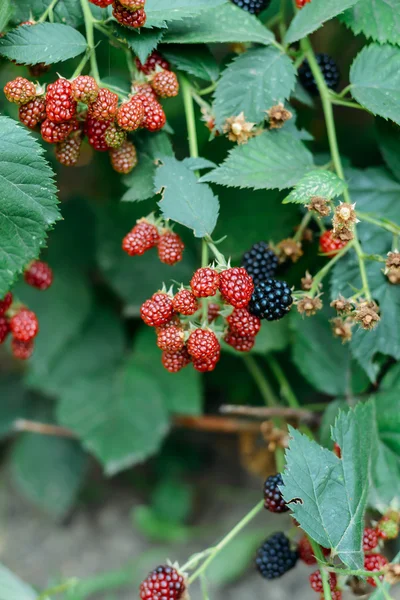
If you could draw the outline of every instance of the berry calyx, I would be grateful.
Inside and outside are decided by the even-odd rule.
[[[105,136],[107,130],[110,125],[109,121],[102,121],[88,116],[85,122],[85,132],[88,138],[89,144],[97,151],[103,152],[109,150],[109,147],[106,141]]]
[[[323,585],[322,578],[320,570],[318,570],[309,575],[309,579],[311,587],[315,592],[319,593],[323,592]],[[329,573],[329,585],[332,592],[335,589],[337,584],[337,577],[335,573]]]
[[[24,273],[24,278],[27,284],[40,290],[44,290],[48,289],[51,285],[53,281],[53,274],[52,270],[48,264],[42,261],[35,260],[31,263]]]
[[[242,308],[247,306],[251,299],[254,289],[253,280],[243,267],[235,267],[221,271],[219,289],[224,300],[224,301],[236,308]]]
[[[218,272],[214,269],[208,267],[204,267],[197,270],[194,274],[191,280],[190,284],[193,294],[197,297],[207,297],[214,296],[217,292],[219,287],[220,281],[220,276]]]
[[[255,337],[259,333],[261,326],[261,322],[259,318],[253,315],[245,308],[235,308],[232,313],[228,318],[227,316],[227,322],[231,331],[241,336],[248,336]]]
[[[270,6],[271,0],[231,0],[233,4],[246,11],[253,15],[257,15]]]
[[[191,291],[186,289],[178,290],[173,299],[173,305],[174,311],[183,315],[189,316],[195,314],[199,308],[199,304],[196,297]]]
[[[388,564],[386,557],[380,554],[376,553],[377,554],[371,554],[365,555],[364,566],[365,570],[372,572],[382,570],[384,566]],[[373,577],[367,578],[367,582],[374,587],[376,587],[376,583]],[[382,582],[384,576],[380,574],[379,578]]]
[[[142,320],[149,326],[158,327],[167,323],[172,317],[174,313],[172,299],[168,294],[161,292],[157,292],[148,300],[142,305],[140,311]]]
[[[110,149],[109,153],[112,167],[116,172],[123,174],[127,174],[131,172],[138,162],[136,149],[132,142],[126,141],[119,147]]]
[[[118,0],[114,0],[113,7],[113,15],[118,22],[125,27],[138,28],[142,27],[146,22],[146,14],[144,8],[134,11],[132,11],[124,7]]]
[[[28,360],[32,356],[34,349],[34,341],[32,340],[26,342],[13,338],[11,341],[11,348],[13,356],[17,359],[22,360]]]
[[[127,131],[133,131],[139,128],[143,120],[145,115],[144,108],[140,95],[135,95],[131,99],[120,106],[117,113],[117,122],[119,126],[123,129]]]
[[[294,568],[298,560],[298,552],[291,549],[289,540],[284,533],[279,532],[268,538],[257,551],[256,562],[256,568],[262,576],[267,579],[274,579],[280,577],[293,568]]]
[[[284,500],[281,492],[279,488],[283,485],[282,475],[278,473],[267,478],[264,484],[264,504],[265,508],[271,512],[276,513],[283,513],[289,511],[289,508],[286,504]]]
[[[182,328],[173,324],[172,326],[168,327],[160,328],[157,338],[157,345],[161,350],[172,351],[176,352],[182,349],[184,345],[184,332]]]
[[[329,256],[333,256],[337,254],[339,250],[343,248],[347,243],[333,237],[333,230],[326,230],[320,237],[319,246],[320,252],[325,254],[329,254]]]
[[[100,88],[97,97],[95,101],[89,105],[89,115],[90,117],[99,121],[108,121],[113,120],[116,116],[118,109],[118,95],[106,88]]]
[[[48,86],[46,96],[46,113],[49,120],[55,123],[63,123],[70,120],[76,115],[77,103],[72,96],[72,84],[66,79],[61,78]]]
[[[10,331],[10,327],[8,318],[4,315],[0,315],[0,344],[3,344],[7,337]]]
[[[282,282],[271,278],[257,285],[252,296],[249,306],[249,312],[261,319],[265,319],[269,321],[274,321],[283,318],[288,312],[293,301],[290,288],[286,282]]]
[[[21,77],[17,77],[17,78],[7,83],[4,88],[4,93],[8,101],[14,103],[21,105],[28,103],[36,97],[36,88],[34,84],[25,78]]]
[[[167,70],[158,72],[154,75],[151,81],[151,85],[153,89],[159,97],[165,98],[174,97],[178,95],[179,91],[179,83],[176,74],[171,71]]]
[[[372,528],[365,528],[363,535],[363,548],[364,552],[368,552],[376,548],[378,544],[379,540],[378,538],[378,534],[376,530]]]
[[[326,84],[329,89],[335,90],[339,84],[340,78],[340,73],[337,65],[333,58],[324,53],[316,54],[316,59],[323,76]],[[300,67],[298,72],[300,81],[303,86],[311,95],[315,96],[319,94],[318,87],[307,59],[306,58]]]
[[[148,250],[155,246],[159,240],[159,234],[156,226],[149,222],[145,219],[141,219],[124,238],[122,244],[123,250],[130,256],[141,255]]]
[[[186,590],[185,578],[173,566],[160,566],[150,573],[146,580],[141,583],[140,588],[140,600],[182,600]]]
[[[82,142],[82,137],[79,135],[68,138],[57,144],[55,151],[55,155],[58,162],[68,167],[72,167],[76,165],[79,159]]]
[[[24,124],[27,128],[34,129],[38,125],[43,122],[46,118],[46,105],[44,97],[37,97],[19,107],[19,118],[20,122]]]
[[[115,123],[111,123],[107,128],[104,135],[104,139],[106,143],[109,148],[119,148],[125,141],[127,137],[127,133],[117,125]]]
[[[220,351],[220,344],[217,337],[212,330],[198,328],[191,332],[187,341],[187,348],[189,353],[195,360],[199,360],[211,357]]]
[[[142,121],[142,126],[149,131],[154,132],[158,131],[163,128],[166,122],[166,117],[163,108],[156,98],[152,98],[147,95],[139,94],[144,110],[144,117]]]
[[[183,368],[190,364],[191,359],[185,346],[181,350],[177,351],[164,351],[162,354],[162,363],[165,369],[172,373],[177,373]]]
[[[71,84],[72,96],[75,101],[80,102],[87,104],[93,103],[97,99],[99,92],[99,87],[94,78],[90,76],[86,75],[80,75],[73,80]]]
[[[242,259],[241,266],[244,267],[253,280],[255,285],[275,275],[279,262],[278,256],[272,250],[267,243],[261,241],[253,245],[251,249],[244,254]]]
[[[10,320],[10,328],[14,338],[20,341],[27,342],[33,339],[37,335],[39,328],[37,318],[34,312],[24,308],[21,308]]]
[[[5,313],[10,307],[12,303],[13,299],[12,293],[8,292],[4,297],[4,298],[0,300],[0,315],[4,315]]]
[[[242,336],[235,332],[228,330],[224,337],[225,342],[236,350],[240,352],[249,352],[254,346],[255,342],[255,338],[252,336]]]
[[[49,143],[55,144],[63,141],[70,135],[74,128],[74,121],[69,121],[61,123],[56,123],[47,118],[41,125],[41,133],[43,140]]]
[[[167,232],[162,234],[158,243],[158,254],[160,261],[164,263],[172,266],[182,260],[183,256],[184,244],[182,240],[178,234],[171,232]]]
[[[210,372],[214,370],[220,358],[220,348],[217,348],[211,356],[206,357],[199,359],[193,359],[193,366],[196,371],[203,373]]]
[[[156,70],[157,66],[165,70],[170,70],[170,65],[168,61],[158,52],[155,49],[148,57],[143,65],[140,60],[136,57],[136,65],[137,69],[146,75],[150,75],[154,71]]]

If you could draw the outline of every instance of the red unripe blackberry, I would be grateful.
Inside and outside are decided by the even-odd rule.
[[[123,174],[128,174],[137,164],[137,154],[136,149],[132,142],[126,141],[119,147],[110,149],[109,153],[112,167],[116,172]]]
[[[32,356],[34,348],[34,339],[26,342],[13,338],[11,341],[11,348],[13,356],[17,359],[22,360],[27,360]]]
[[[103,152],[109,150],[109,147],[106,141],[105,136],[107,130],[110,125],[110,121],[101,121],[88,116],[85,122],[85,132],[88,138],[89,144],[97,151]]]
[[[318,570],[309,575],[309,579],[311,587],[315,592],[319,593],[323,592],[323,587],[322,578],[320,570]],[[336,588],[337,582],[337,577],[335,573],[329,573],[329,585],[332,592]]]
[[[27,128],[33,129],[39,124],[43,122],[46,118],[46,105],[44,97],[36,97],[34,99],[19,107],[19,119]]]
[[[46,112],[48,119],[55,123],[62,123],[70,120],[76,115],[77,103],[72,97],[72,85],[68,80],[61,78],[48,86],[46,96]]]
[[[171,232],[167,232],[162,234],[158,243],[158,254],[160,261],[164,263],[172,266],[182,260],[183,256],[184,244],[182,240],[178,234]]]
[[[24,273],[24,278],[27,284],[33,287],[42,291],[48,289],[51,285],[53,281],[53,273],[51,268],[46,262],[35,260],[29,266]]]
[[[68,121],[64,123],[55,123],[47,118],[41,125],[41,133],[43,140],[49,143],[58,143],[64,141],[70,134],[73,130],[75,125],[73,121]]]
[[[226,302],[237,308],[242,308],[248,306],[254,290],[253,280],[243,267],[236,267],[234,268],[227,269],[220,273],[220,282],[219,289],[224,300]]]
[[[190,364],[191,359],[185,346],[181,350],[177,351],[163,351],[162,356],[162,363],[165,369],[172,373],[177,373],[183,368]]]
[[[365,528],[363,535],[363,550],[364,552],[368,552],[376,548],[378,544],[379,540],[378,537],[378,533],[375,529],[371,528]]]
[[[259,333],[261,326],[261,322],[259,318],[249,313],[249,311],[245,308],[235,308],[232,313],[227,319],[227,322],[231,331],[241,336],[248,336],[255,337]]]
[[[0,317],[0,344],[3,344],[7,337],[10,331],[10,327],[8,318],[6,316],[2,315]]]
[[[146,75],[150,75],[154,71],[156,70],[157,66],[162,68],[164,70],[170,70],[170,63],[155,50],[149,55],[144,64],[143,65],[137,57],[136,60],[136,65],[139,71],[140,71]]]
[[[157,96],[150,84],[151,83],[134,82],[131,89],[132,93],[141,96],[143,101],[143,97],[144,97],[150,100],[157,100]],[[136,61],[138,60],[137,58]]]
[[[25,104],[33,100],[36,96],[36,88],[34,84],[25,78],[21,77],[17,77],[17,78],[7,83],[4,88],[4,93],[8,101],[21,105]]]
[[[327,230],[322,234],[320,238],[319,245],[320,252],[325,254],[329,254],[329,256],[333,256],[338,253],[338,251],[344,247],[347,243],[333,237],[333,230]]]
[[[99,87],[94,78],[90,76],[86,75],[80,75],[73,80],[71,84],[72,96],[75,101],[80,102],[87,104],[93,103],[97,99],[99,92]]]
[[[199,308],[199,304],[197,299],[191,291],[186,289],[178,290],[173,299],[173,305],[175,312],[185,315],[190,316],[197,312]]]
[[[173,324],[172,326],[168,327],[160,328],[158,332],[157,339],[157,345],[161,350],[170,351],[178,351],[182,349],[185,345],[184,338],[184,332],[182,328]]]
[[[220,313],[221,308],[219,304],[217,303],[210,302],[209,304],[208,302],[208,311],[207,309],[208,317],[208,323],[210,323],[217,319]]]
[[[242,336],[235,332],[228,330],[224,337],[224,341],[229,345],[239,352],[249,352],[254,346],[255,342],[255,338],[252,336]]]
[[[163,108],[156,98],[152,98],[147,95],[140,94],[138,97],[141,99],[144,110],[144,117],[142,121],[142,126],[149,131],[154,132],[161,130],[165,126],[166,120],[166,116],[164,112]]]
[[[99,121],[109,121],[115,119],[118,109],[118,95],[106,88],[100,88],[96,100],[89,105],[89,115],[90,117]]]
[[[178,95],[179,91],[179,83],[176,74],[171,71],[167,70],[156,73],[153,77],[151,81],[151,85],[154,90],[159,97],[165,98],[174,97]]]
[[[140,587],[140,600],[183,600],[186,588],[184,577],[172,566],[160,566],[151,573],[149,575],[145,581],[143,581]]]
[[[296,0],[296,5],[298,9],[299,9],[303,8],[305,4],[310,2],[312,0]]]
[[[388,563],[386,557],[380,554],[373,554],[365,555],[364,564],[364,569],[371,572],[378,571],[382,570]],[[376,587],[376,583],[372,577],[367,579],[367,581],[371,586]],[[383,574],[378,577],[382,582],[383,578]]]
[[[311,544],[309,540],[305,535],[299,540],[298,548],[299,558],[309,566],[313,565],[317,563]],[[330,550],[325,548],[321,547],[323,553],[325,557],[330,555]]]
[[[141,255],[146,251],[155,246],[159,240],[159,234],[157,228],[145,219],[141,219],[125,237],[123,240],[122,245],[123,250],[130,256]]]
[[[127,9],[131,11],[136,11],[145,7],[146,0],[119,0],[120,4]]]
[[[211,356],[206,357],[198,359],[193,359],[193,366],[195,370],[202,373],[209,372],[213,371],[215,369],[220,358],[220,348],[217,348]]]
[[[146,21],[146,14],[144,8],[134,11],[129,10],[122,6],[118,0],[115,0],[113,6],[113,15],[118,22],[125,27],[138,28],[142,27]]]
[[[4,297],[4,298],[0,300],[0,315],[4,315],[5,313],[10,307],[12,303],[13,299],[12,293],[8,292]]]
[[[267,478],[264,484],[264,502],[265,508],[271,512],[276,513],[281,513],[289,511],[289,508],[286,504],[284,500],[281,492],[279,488],[283,485],[282,475],[278,473]]]
[[[198,328],[191,332],[187,341],[187,348],[190,355],[195,359],[201,359],[208,358],[214,355],[215,353],[220,351],[220,344],[217,337],[212,330]]]
[[[148,300],[142,305],[140,311],[142,320],[149,326],[158,327],[168,323],[174,314],[172,299],[168,294],[161,292],[157,292]]]
[[[33,339],[37,335],[39,328],[37,318],[34,312],[23,308],[16,313],[10,320],[10,328],[13,336],[16,340],[27,342]]]
[[[89,0],[91,3],[101,8],[105,8],[109,6],[113,3],[114,0]]]
[[[55,155],[58,162],[68,167],[72,167],[76,165],[79,159],[82,142],[82,138],[79,134],[78,136],[69,138],[57,144],[55,151]]]
[[[127,133],[117,125],[115,123],[111,123],[108,127],[105,132],[104,138],[109,148],[118,148],[125,142],[127,137]]]
[[[220,281],[220,276],[218,272],[214,269],[208,267],[204,267],[197,270],[194,274],[191,280],[190,284],[193,294],[197,297],[208,297],[213,296],[217,293]]]
[[[118,111],[116,116],[118,125],[123,129],[127,131],[133,131],[139,128],[143,120],[145,115],[144,108],[140,95],[138,96],[134,96],[128,101],[121,105]]]

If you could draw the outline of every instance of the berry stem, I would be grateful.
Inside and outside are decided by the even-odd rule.
[[[93,16],[89,5],[88,0],[80,0],[85,22],[86,36],[87,41],[90,52],[90,57],[91,69],[92,75],[98,84],[100,83],[100,77],[95,50],[94,35]]]
[[[41,16],[37,22],[38,23],[43,23],[54,9],[59,0],[52,0],[52,1],[49,5],[45,11]]]
[[[345,245],[319,272],[315,275],[312,287],[310,291],[310,296],[314,297],[318,291],[318,287],[321,282],[331,269],[354,245],[355,240],[352,240]]]
[[[372,572],[362,569],[357,570],[337,568],[329,565],[323,564],[327,571],[335,573],[339,575],[347,576],[366,577],[370,577]],[[385,573],[384,569],[379,571],[373,571],[373,574],[377,576],[384,574]]]
[[[373,578],[377,587],[380,591],[385,599],[386,600],[394,600],[392,596],[389,593],[384,583],[380,580],[379,576],[375,575],[374,574]]]
[[[335,105],[343,106],[347,107],[361,110],[366,111],[366,109],[362,106],[356,103],[351,101],[343,100],[333,97],[331,97],[331,103]]]
[[[208,567],[220,552],[243,530],[264,508],[264,500],[262,500],[215,546],[211,553],[201,566],[193,573],[189,579],[189,584],[191,584],[206,571]]]
[[[219,251],[215,245],[212,241],[211,237],[207,236],[206,236],[205,240],[209,248],[210,248],[218,262],[222,265],[224,265],[226,261],[225,262],[225,257]]]
[[[312,213],[310,212],[306,212],[303,217],[299,227],[298,228],[293,238],[294,241],[296,242],[300,241],[303,235],[303,233],[310,221],[312,217]]]
[[[369,223],[386,230],[391,233],[395,235],[400,235],[400,226],[393,222],[385,219],[380,219],[372,216],[367,213],[357,211],[357,216],[359,216],[361,220],[363,220]]]
[[[359,265],[359,267],[362,283],[362,288],[368,301],[371,301],[372,299],[371,293],[369,287],[367,275],[365,266],[364,257],[359,241],[356,236],[353,241],[353,245],[356,252]]]
[[[280,387],[280,391],[281,395],[285,398],[290,407],[296,409],[301,407],[297,399],[283,370],[278,362],[272,354],[267,355],[267,361],[278,382]]]
[[[216,90],[217,84],[218,83],[214,82],[209,86],[207,87],[197,91],[197,93],[199,96],[208,95],[214,91]],[[193,95],[193,90],[192,93]]]
[[[332,600],[332,598],[329,580],[328,571],[323,567],[324,561],[324,557],[320,546],[309,536],[307,536],[313,549],[314,555],[319,565],[320,569],[323,587],[324,600]]]
[[[49,597],[54,595],[63,593],[71,590],[78,584],[79,580],[74,578],[68,580],[63,583],[48,589],[43,592],[38,596],[36,600],[48,600]]]
[[[83,69],[85,66],[90,57],[90,51],[87,51],[84,56],[76,68],[70,79],[71,81],[77,77],[82,73]]]

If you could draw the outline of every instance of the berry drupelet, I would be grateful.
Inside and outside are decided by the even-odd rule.
[[[241,264],[252,278],[255,285],[256,285],[265,280],[274,276],[278,266],[279,260],[277,256],[266,242],[261,241],[253,245],[251,249],[244,254],[242,260]]]
[[[276,513],[283,513],[289,511],[289,508],[286,504],[284,500],[281,492],[279,488],[283,485],[282,475],[278,473],[267,478],[264,484],[264,492],[265,508],[271,512]]]
[[[319,245],[319,249],[322,254],[327,254],[331,257],[338,253],[347,243],[333,237],[333,230],[327,230],[320,236]]]
[[[261,319],[265,319],[269,321],[274,321],[283,318],[288,312],[293,301],[290,288],[286,283],[271,278],[257,285],[251,298],[249,305],[249,312]]]
[[[185,593],[186,587],[184,577],[172,566],[160,566],[154,570],[140,586],[140,600],[181,600]]]
[[[183,257],[184,246],[185,247],[183,242],[179,235],[171,231],[167,231],[167,232],[161,235],[158,245],[158,254],[160,261],[171,266],[172,266],[181,261]]]
[[[42,291],[48,289],[51,285],[53,281],[53,274],[52,270],[48,264],[42,261],[35,260],[31,263],[24,273],[24,278],[27,284],[33,287]]]
[[[231,0],[233,4],[252,14],[257,15],[270,6],[271,0]]]
[[[293,551],[290,546],[290,542],[284,533],[280,532],[269,537],[259,549],[256,558],[256,566],[261,575],[267,579],[272,579],[280,577],[293,568],[294,568],[298,560],[298,555],[297,551]]]
[[[324,53],[316,54],[316,59],[323,76],[326,84],[329,89],[335,90],[339,84],[340,76],[339,68],[333,58]],[[300,81],[304,88],[311,94],[315,96],[319,95],[318,87],[308,61],[304,60],[298,71]]]

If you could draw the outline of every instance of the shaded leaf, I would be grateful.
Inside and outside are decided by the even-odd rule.
[[[319,196],[326,199],[331,199],[342,194],[347,184],[334,173],[330,171],[320,170],[313,170],[306,174],[295,186],[289,195],[284,199],[283,203],[295,203],[304,204],[308,203],[313,196]]]
[[[175,47],[170,45],[163,48],[162,53],[169,62],[179,70],[186,72],[199,78],[208,81],[217,81],[219,74],[219,67],[214,57],[206,45],[198,45],[183,47],[178,45]]]
[[[188,157],[183,159],[182,163],[188,168],[193,171],[205,169],[215,168],[217,165],[210,160],[199,157],[196,158]]]
[[[13,426],[16,420],[22,418],[26,418],[29,413],[30,403],[30,398],[20,379],[14,376],[5,376],[0,381],[0,395],[1,399],[0,408],[0,439],[3,439],[8,434],[13,431]]]
[[[13,13],[13,10],[11,5],[10,0],[3,0],[0,6],[0,32],[4,31]]]
[[[216,8],[225,3],[227,0],[196,0],[196,3],[191,0],[168,0],[168,6],[166,6],[165,0],[146,0],[146,12],[147,18],[145,27],[164,26],[166,21],[170,22],[182,19],[186,17],[192,18],[202,13],[207,9]]]
[[[382,43],[388,42],[395,44],[400,44],[400,0],[363,0],[348,10],[341,16],[341,20],[356,34],[364,34],[367,38],[371,38],[375,41]]]
[[[377,119],[376,122],[378,141],[380,151],[387,165],[397,180],[400,180],[400,128],[392,123],[381,119]]]

